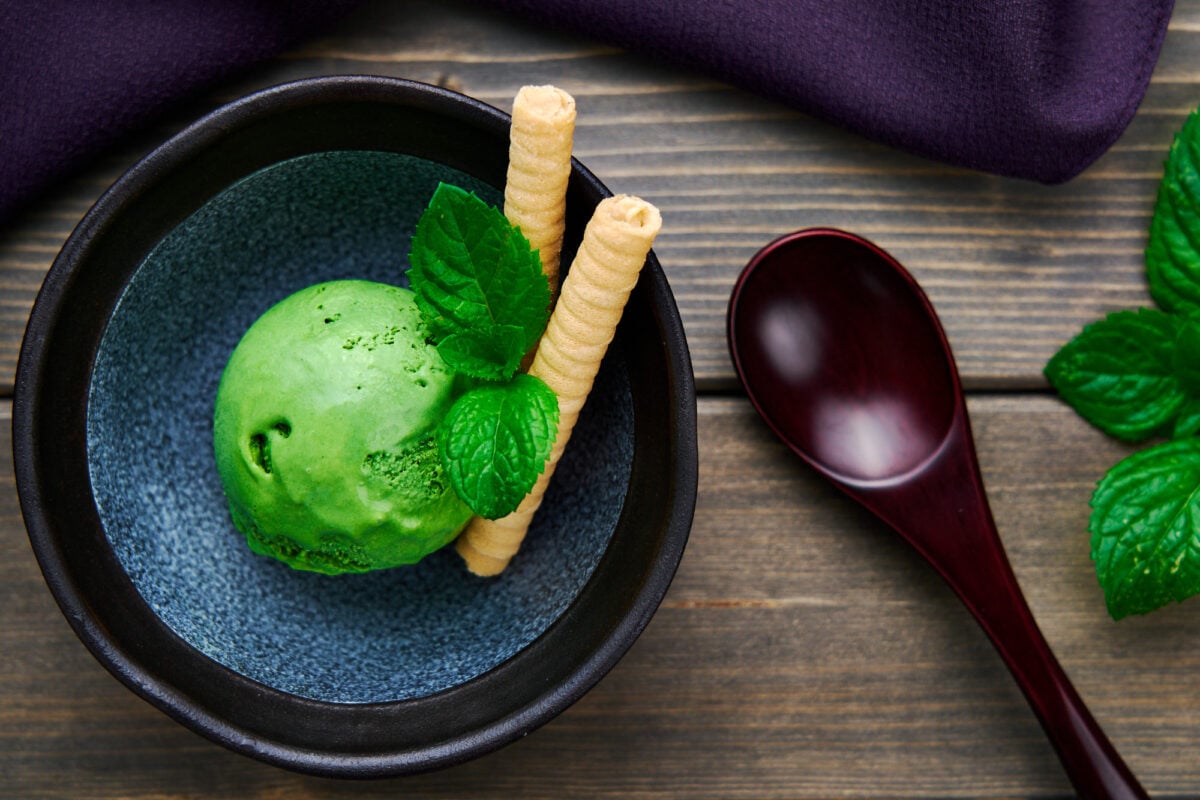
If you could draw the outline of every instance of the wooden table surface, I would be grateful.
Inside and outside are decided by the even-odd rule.
[[[752,253],[777,235],[811,225],[841,226],[872,238],[912,270],[940,312],[963,373],[982,467],[999,528],[1034,613],[1068,673],[1120,752],[1154,797],[1200,797],[1200,601],[1115,623],[1107,617],[1088,554],[1088,500],[1096,479],[1130,449],[1088,427],[1047,390],[1040,368],[1086,322],[1112,310],[1148,305],[1141,255],[1158,178],[1172,134],[1200,99],[1200,0],[1180,0],[1147,97],[1128,131],[1098,163],[1067,185],[1047,187],[960,170],[903,155],[706,77],[449,0],[369,4],[326,35],[188,104],[91,165],[0,231],[0,593],[0,796],[20,798],[618,797],[622,798],[1069,797],[1072,792],[1025,701],[980,630],[930,570],[884,528],[789,457],[759,423],[738,388],[725,350],[723,314],[734,279]],[[504,108],[523,84],[554,82],[575,94],[580,111],[576,153],[612,190],[642,195],[661,207],[666,223],[656,248],[683,313],[699,389],[700,486],[695,525],[678,575],[654,621],[617,668],[575,706],[524,740],[469,764],[416,778],[362,783],[302,777],[229,752],[169,720],[112,679],[76,639],[45,588],[25,535],[14,488],[9,429],[13,375],[25,322],[44,273],[72,228],[103,189],[140,156],[200,113],[252,90],[294,78],[335,73],[373,73],[441,83]]]

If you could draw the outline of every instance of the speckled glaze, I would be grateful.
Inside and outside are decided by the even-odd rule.
[[[103,527],[118,558],[144,599],[182,639],[223,665],[272,687],[314,699],[341,702],[385,702],[429,695],[475,677],[508,658],[543,632],[575,596],[594,569],[616,523],[632,463],[633,436],[628,379],[613,355],[585,417],[519,559],[497,581],[473,578],[453,552],[445,550],[413,567],[338,577],[307,575],[251,553],[230,520],[212,456],[212,416],[217,383],[231,351],[250,324],[276,301],[308,285],[344,277],[406,285],[408,239],[439,180],[470,188],[495,205],[503,201],[490,186],[430,161],[397,154],[351,151],[301,156],[255,173],[212,199],[164,239],[139,268],[118,303],[97,354],[88,409],[88,464]]]
[[[523,735],[564,709],[605,674],[639,634],[665,593],[687,540],[696,489],[695,399],[683,330],[661,270],[652,254],[545,503],[517,560],[496,580],[469,576],[452,550],[436,553],[414,567],[335,577],[300,572],[251,552],[229,518],[212,454],[212,405],[222,368],[242,333],[271,304],[306,285],[342,277],[404,284],[409,237],[438,180],[459,184],[498,204],[507,156],[507,116],[485,105],[434,87],[388,79],[352,76],[297,82],[260,93],[216,112],[177,136],[124,176],[82,221],[46,278],[23,345],[14,404],[14,454],[23,514],[48,585],[80,638],[115,676],[182,723],[235,750],[285,767],[319,774],[356,777],[404,774],[457,763]],[[576,163],[568,198],[567,259],[604,187]]]

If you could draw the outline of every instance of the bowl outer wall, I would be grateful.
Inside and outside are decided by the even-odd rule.
[[[142,599],[117,562],[96,515],[86,464],[87,386],[106,321],[133,270],[159,238],[238,177],[287,158],[329,149],[393,150],[435,160],[502,187],[506,170],[509,117],[501,111],[443,88],[369,75],[304,80],[264,90],[213,112],[172,138],[119,178],[80,222],[49,271],[31,313],[18,366],[13,417],[14,459],[19,497],[31,543],[49,587],[74,630],[97,659],[132,690],[188,727],[232,749],[290,769],[328,776],[386,776],[429,770],[464,761],[512,741],[551,719],[592,687],[624,654],[658,608],[682,556],[694,509],[698,471],[694,382],[682,324],[661,268],[652,252],[617,335],[627,345],[635,403],[635,453],[631,485],[613,541],[578,598],[545,633],[513,658],[474,680],[432,696],[392,703],[339,704],[299,698],[245,678],[201,654],[164,625]],[[570,228],[580,230],[593,205],[610,193],[589,171],[574,161],[568,200]]]

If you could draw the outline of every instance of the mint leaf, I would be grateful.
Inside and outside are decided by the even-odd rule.
[[[1145,257],[1150,292],[1155,301],[1166,310],[1183,312],[1200,310],[1200,176],[1200,116],[1194,110],[1173,140],[1165,166],[1154,210]]]
[[[1172,433],[1172,437],[1177,439],[1196,435],[1200,430],[1200,399],[1189,398],[1182,406],[1175,421]]]
[[[441,457],[452,486],[477,515],[494,520],[514,511],[542,473],[556,437],[559,413],[556,395],[540,378],[519,373],[509,383],[498,386],[488,385],[471,390],[457,400],[442,422],[438,434]]]
[[[514,363],[519,364],[526,350],[522,330],[514,326],[500,325],[471,329],[448,335],[437,346],[438,352],[447,365],[456,371],[474,377],[499,381],[508,379],[514,370],[509,365]]]
[[[1174,347],[1183,322],[1181,318],[1155,309],[1142,309],[1138,311],[1119,311],[1089,325],[1051,358],[1044,371],[1047,378],[1067,403],[1092,424],[1109,434],[1125,440],[1142,440],[1162,429],[1174,419],[1186,398],[1176,371]]]
[[[1200,322],[1193,320],[1183,320],[1178,324],[1179,329],[1174,346],[1172,355],[1174,370],[1182,388],[1192,397],[1200,397]]]
[[[1090,519],[1091,553],[1111,617],[1118,619],[1131,614],[1145,614],[1172,601],[1181,601],[1200,592],[1200,439],[1190,438],[1164,443],[1131,455],[1114,466],[1099,483],[1091,501],[1093,511]]]
[[[519,230],[508,222],[503,213],[461,188],[440,183],[419,221],[411,245],[409,279],[423,317],[438,344],[449,337],[475,331],[475,336],[457,339],[449,359],[458,357],[464,371],[475,377],[507,378],[517,369],[522,355],[536,344],[546,325],[551,294],[537,254]],[[519,348],[511,344],[507,333],[505,344],[472,350],[469,355],[467,349],[485,341],[486,332],[511,328],[519,333]],[[488,368],[469,372],[482,361]]]

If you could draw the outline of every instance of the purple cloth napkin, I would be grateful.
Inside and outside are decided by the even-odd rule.
[[[270,57],[302,36],[317,33],[356,4],[355,0],[43,0],[0,0],[0,187],[0,224],[40,190],[125,134],[150,121],[179,98],[232,75],[236,69]]]
[[[711,0],[486,0],[488,5],[698,69],[890,145],[937,160],[994,173],[1054,183],[1074,177],[1112,145],[1131,120],[1145,92],[1165,34],[1174,0]]]
[[[1126,127],[1145,91],[1173,7],[1170,0],[633,0],[479,0],[486,4],[701,70],[893,146],[956,165],[1047,182],[1068,180],[1104,152]],[[124,134],[148,122],[178,99],[282,50],[301,36],[316,34],[358,2],[353,0],[0,0],[0,224],[42,189]]]

